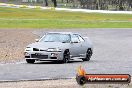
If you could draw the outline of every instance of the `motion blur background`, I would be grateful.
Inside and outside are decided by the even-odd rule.
[[[22,5],[30,5],[45,6],[51,6],[63,8],[75,8],[80,9],[80,8],[84,9],[99,10],[105,10],[120,11],[132,11],[132,0],[0,0],[1,3],[17,4]]]

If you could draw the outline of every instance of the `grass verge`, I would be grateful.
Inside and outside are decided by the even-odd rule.
[[[49,10],[33,9],[15,8],[8,8],[0,7],[0,28],[132,28],[132,15],[130,14],[108,14],[94,13],[90,13],[74,12],[56,11]]]

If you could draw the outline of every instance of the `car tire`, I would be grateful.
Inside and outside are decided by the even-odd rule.
[[[26,59],[26,62],[29,63],[34,63],[36,61],[31,59]]]
[[[70,59],[70,54],[69,50],[65,50],[63,56],[63,63],[68,63]]]
[[[92,55],[92,50],[91,49],[87,49],[86,56],[86,58],[81,59],[84,61],[89,61]]]

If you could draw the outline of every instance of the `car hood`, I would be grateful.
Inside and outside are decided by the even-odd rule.
[[[67,43],[55,42],[37,42],[30,44],[26,47],[35,48],[46,50],[49,48],[62,48],[67,47],[68,44]]]

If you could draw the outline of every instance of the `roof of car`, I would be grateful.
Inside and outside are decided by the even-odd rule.
[[[78,33],[66,32],[47,32],[50,33],[54,33],[65,34],[78,34]]]
[[[72,34],[72,32],[47,32],[50,33],[54,33],[65,34]]]

